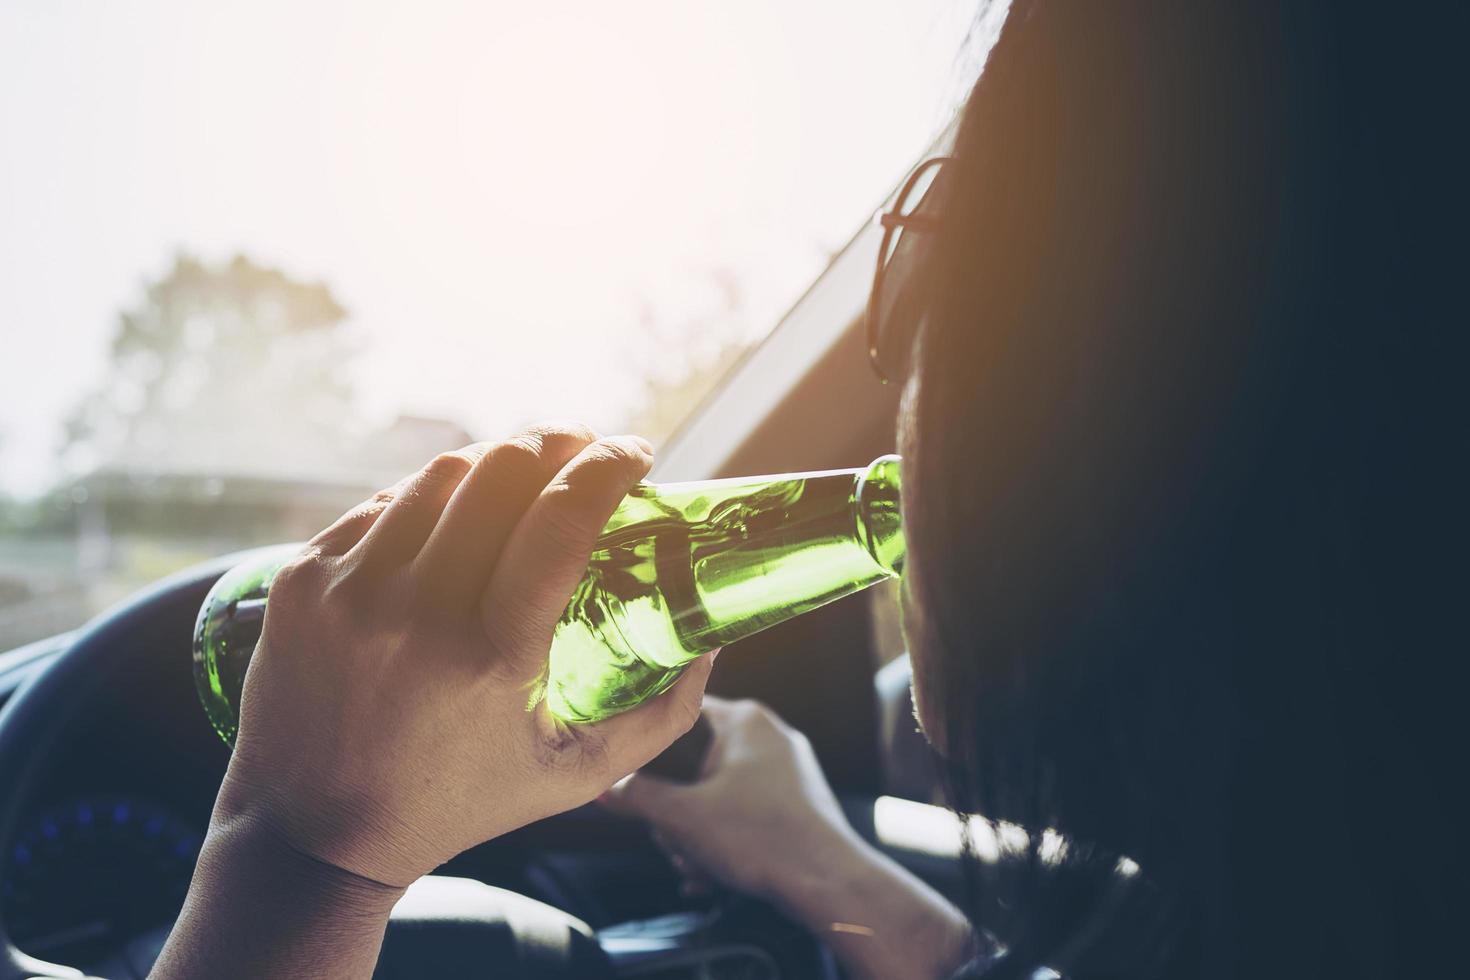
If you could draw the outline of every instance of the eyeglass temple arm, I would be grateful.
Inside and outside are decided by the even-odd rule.
[[[892,212],[888,212],[879,215],[879,222],[885,229],[910,228],[918,231],[929,232],[937,231],[941,224],[937,216],[915,213],[906,216]]]

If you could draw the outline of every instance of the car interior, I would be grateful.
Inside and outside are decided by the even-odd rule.
[[[45,964],[62,964],[108,977],[145,976],[182,904],[229,751],[211,729],[195,695],[189,664],[191,633],[201,598],[234,559],[226,556],[166,579],[74,632],[0,654],[0,700],[9,702],[0,722],[0,850],[4,867],[0,919],[8,939],[0,978],[56,974]],[[586,924],[621,976],[651,978],[840,976],[817,940],[757,901],[734,894],[681,895],[678,876],[643,825],[592,805],[546,820],[463,853],[412,890],[391,924],[379,976],[482,976],[495,938],[476,931],[477,906],[495,901],[490,885],[546,903]],[[725,697],[761,699],[809,737],[856,830],[941,891],[954,897],[961,889],[959,823],[937,800],[937,775],[913,720],[893,589],[882,587],[844,599],[743,641],[722,657],[709,689]],[[855,466],[892,451],[898,389],[874,379],[867,362],[860,320],[881,230],[866,223],[767,338],[740,360],[661,451],[652,480],[666,481]],[[692,778],[699,756],[699,728],[656,763],[671,778]]]

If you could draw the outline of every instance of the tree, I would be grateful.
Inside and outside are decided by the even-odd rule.
[[[102,468],[133,472],[306,472],[337,444],[353,423],[351,387],[346,373],[351,351],[341,326],[347,314],[325,284],[301,282],[240,255],[218,266],[181,254],[165,277],[146,285],[142,302],[119,317],[105,381],[82,400],[65,422],[64,457],[74,473]]]
[[[641,398],[628,423],[629,429],[658,443],[670,436],[691,414],[752,345],[741,286],[733,271],[717,268],[705,274],[702,302],[673,314],[661,313],[645,301],[639,321],[641,344],[636,345],[637,360],[629,367],[641,376]]]

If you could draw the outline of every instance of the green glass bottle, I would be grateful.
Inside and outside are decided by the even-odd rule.
[[[554,634],[546,690],[547,704],[556,715],[571,722],[595,721],[631,708],[666,689],[695,657],[900,573],[905,551],[899,508],[899,458],[888,455],[863,469],[671,484],[639,484],[606,524],[585,576],[573,594]],[[259,635],[271,578],[297,548],[267,549],[223,576],[207,596],[196,625],[193,654],[196,685],[212,724],[227,741],[233,741],[244,671]]]

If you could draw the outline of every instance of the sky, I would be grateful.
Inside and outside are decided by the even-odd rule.
[[[973,0],[643,0],[556,3],[421,2],[7,0],[0,8],[0,493],[34,494],[56,478],[60,421],[87,389],[101,383],[115,318],[184,251],[216,262],[239,252],[303,279],[326,281],[347,310],[360,353],[354,367],[363,418],[386,420],[399,413],[451,417],[487,438],[539,417],[578,417],[608,429],[637,409],[640,375],[675,375],[700,346],[693,325],[723,298],[720,276],[739,284],[738,328],[751,338],[764,334],[916,161],[949,118],[975,68],[962,52],[976,6]],[[656,322],[662,342],[647,343],[648,322]]]

